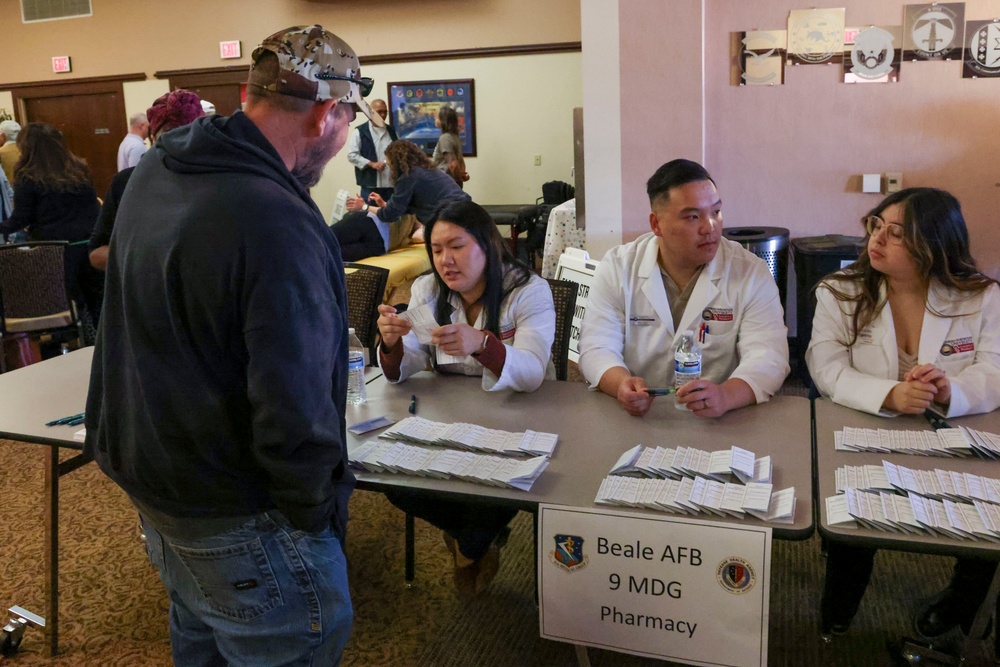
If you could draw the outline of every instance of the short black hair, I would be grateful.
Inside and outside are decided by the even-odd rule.
[[[657,199],[668,194],[670,189],[690,183],[707,180],[715,184],[714,180],[703,166],[693,161],[685,159],[676,159],[662,165],[647,181],[646,188],[651,208]]]

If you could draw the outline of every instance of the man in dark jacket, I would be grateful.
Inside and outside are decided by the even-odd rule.
[[[346,43],[318,26],[294,27],[270,36],[254,51],[245,113],[206,117],[162,136],[136,169],[121,202],[111,240],[107,272],[106,316],[101,319],[86,412],[86,450],[139,508],[151,560],[157,567],[171,599],[170,629],[175,664],[337,665],[350,630],[352,614],[342,547],[353,478],[347,466],[344,413],[347,371],[347,333],[344,276],[337,243],[308,193],[327,161],[343,147],[357,108],[374,117],[361,95],[371,90],[371,80],[361,80],[358,59]]]

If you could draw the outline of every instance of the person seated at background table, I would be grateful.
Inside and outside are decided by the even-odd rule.
[[[425,244],[432,259],[433,275],[422,276],[413,284],[408,313],[429,305],[437,325],[431,333],[431,345],[421,344],[409,321],[397,316],[395,307],[379,305],[378,325],[382,338],[378,361],[387,380],[395,384],[428,367],[447,374],[482,375],[482,389],[489,391],[509,390],[530,392],[536,390],[544,379],[555,379],[551,350],[555,333],[555,309],[549,285],[511,254],[489,214],[478,204],[463,201],[450,204],[426,227]],[[412,492],[394,491],[385,494],[394,505],[441,528],[455,564],[454,582],[460,594],[470,596],[486,588],[499,568],[498,536],[504,535],[516,511],[482,503],[428,499]]]
[[[968,233],[959,202],[950,193],[930,188],[908,188],[888,196],[863,219],[868,236],[866,250],[855,263],[819,282],[811,341],[806,356],[809,371],[819,391],[841,405],[878,415],[921,414],[929,407],[951,417],[991,411],[1000,406],[1000,289],[995,281],[979,272],[970,253]],[[823,633],[847,631],[870,579],[875,550],[830,543],[821,609]],[[960,623],[966,633],[988,589],[996,563],[960,558],[951,585],[919,616],[915,627],[926,636],[937,636]]]
[[[7,220],[0,224],[0,235],[25,230],[29,241],[69,241],[64,254],[64,267],[67,291],[80,310],[86,309],[95,326],[99,320],[103,291],[103,277],[88,264],[85,244],[96,222],[100,206],[87,164],[70,150],[62,133],[53,124],[34,122],[25,125],[18,135],[17,144],[20,150],[20,156],[14,170],[14,210]]]
[[[351,212],[361,211],[369,214],[367,219],[356,216],[347,217],[331,227],[341,244],[344,260],[351,261],[388,252],[391,233],[390,225],[408,213],[414,214],[420,223],[426,226],[444,206],[453,201],[472,201],[470,197],[445,173],[434,169],[429,158],[415,143],[405,140],[392,141],[384,153],[394,185],[393,193],[387,203],[377,192],[370,193],[369,200],[374,203],[368,206],[361,197],[350,197],[345,206]]]
[[[592,386],[615,398],[630,415],[643,416],[652,408],[653,399],[645,389],[674,385],[674,349],[685,331],[693,331],[702,338],[702,377],[679,386],[676,399],[699,417],[718,417],[733,409],[765,401],[779,389],[789,370],[786,326],[777,286],[764,261],[734,242],[722,238],[722,204],[714,181],[700,164],[679,158],[661,166],[647,182],[651,231],[628,244],[612,248],[598,265],[590,291],[579,344],[581,372]]]
[[[198,95],[185,89],[176,89],[157,98],[144,116],[151,144],[155,144],[158,137],[175,128],[184,126],[205,115],[204,108]],[[99,216],[88,243],[89,261],[94,268],[105,271],[107,266],[110,238],[118,208],[127,185],[136,167],[132,166],[119,171],[112,180],[102,203]]]

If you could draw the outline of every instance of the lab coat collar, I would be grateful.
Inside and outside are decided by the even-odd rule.
[[[938,316],[934,313],[951,314],[956,305],[953,299],[949,297],[949,290],[934,280],[928,288],[927,303],[923,318],[918,358],[918,363],[933,363],[938,357],[942,346],[951,328],[951,318]]]
[[[639,260],[638,275],[642,281],[641,290],[662,324],[669,331],[673,335],[673,320],[670,310],[665,288],[661,276],[658,262],[659,248],[658,237],[650,232],[650,237]]]

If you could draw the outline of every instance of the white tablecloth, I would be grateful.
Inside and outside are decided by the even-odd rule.
[[[577,229],[576,220],[575,198],[557,206],[551,210],[547,224],[546,233],[543,251],[542,278],[554,278],[559,258],[566,248],[570,247],[585,250],[585,229]]]

